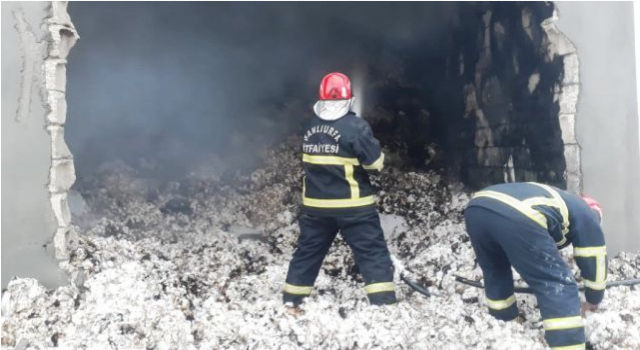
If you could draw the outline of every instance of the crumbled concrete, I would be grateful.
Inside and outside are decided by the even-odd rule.
[[[580,69],[579,60],[576,48],[569,38],[560,31],[556,24],[559,18],[557,10],[554,10],[552,16],[542,22],[541,26],[546,35],[547,56],[549,61],[553,60],[557,56],[561,56],[564,70],[559,94],[553,100],[558,102],[560,107],[559,114],[562,139],[565,144],[565,153],[566,170],[564,176],[568,190],[575,193],[582,193],[582,175],[580,153],[577,144],[575,124],[575,117],[580,89]],[[566,149],[575,147],[575,149]]]
[[[562,84],[565,85],[577,84],[580,82],[579,75],[580,77],[579,71],[580,67],[579,66],[579,62],[578,55],[574,53],[575,54],[569,54],[563,57],[564,73]]]
[[[64,139],[64,128],[58,124],[59,125],[48,125],[47,128],[48,131],[52,140],[52,159],[58,160],[61,159],[71,159],[72,155]]]
[[[559,113],[562,114],[574,114],[578,111],[576,109],[579,93],[579,85],[574,84],[562,86],[561,92],[559,98],[559,104],[560,108]]]
[[[547,41],[549,45],[547,47],[549,57],[552,58],[555,56],[565,56],[575,54],[577,50],[572,41],[564,34],[560,31],[556,24],[559,18],[557,9],[550,18],[544,20],[541,25],[547,36]]]
[[[575,114],[560,114],[559,117],[560,121],[560,125],[562,133],[562,138],[566,144],[577,144],[577,141],[575,133]]]
[[[3,93],[2,98],[3,132],[3,183],[8,184],[3,195],[3,273],[2,285],[5,286],[13,275],[36,277],[49,287],[67,282],[53,257],[64,258],[66,254],[62,236],[68,236],[71,228],[66,199],[66,193],[75,180],[73,158],[64,140],[64,126],[66,119],[65,87],[66,83],[66,58],[77,37],[66,11],[67,2],[41,2],[19,3],[3,3],[2,53]]]
[[[74,235],[70,220],[70,216],[66,197],[67,193],[75,181],[75,169],[72,155],[64,139],[64,124],[66,120],[66,103],[64,98],[66,89],[66,58],[70,50],[74,45],[79,37],[73,25],[67,12],[68,2],[51,2],[51,15],[47,20],[50,37],[48,56],[45,60],[45,85],[47,93],[52,95],[47,97],[48,108],[49,112],[46,119],[49,124],[47,128],[51,136],[52,148],[51,159],[53,160],[50,172],[50,182],[49,187],[58,225],[54,238],[54,246],[57,259],[63,259],[68,256],[67,245]]]
[[[51,195],[51,205],[53,209],[56,218],[58,222],[58,227],[68,227],[71,223],[71,216],[69,208],[67,201],[67,193],[59,193]]]
[[[564,148],[566,157],[571,157],[571,159],[580,159],[580,146],[576,144],[566,144]],[[566,172],[574,174],[579,174],[581,170],[579,166],[579,163],[575,162],[568,162]]]

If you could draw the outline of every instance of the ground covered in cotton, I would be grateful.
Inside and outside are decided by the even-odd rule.
[[[465,232],[461,212],[469,198],[460,185],[450,183],[434,172],[416,173],[390,169],[374,182],[380,188],[379,207],[391,251],[408,270],[407,274],[435,294],[430,299],[414,292],[397,278],[399,304],[375,308],[368,305],[359,273],[346,244],[339,238],[324,263],[313,294],[298,313],[290,313],[281,305],[281,289],[298,233],[296,219],[300,202],[301,167],[292,141],[264,153],[264,165],[253,171],[219,174],[203,165],[180,182],[162,181],[142,174],[139,170],[119,163],[109,164],[79,181],[70,200],[81,235],[68,260],[61,265],[72,275],[73,284],[48,291],[32,279],[14,279],[2,295],[2,349],[12,349],[360,349],[545,349],[542,327],[533,296],[519,295],[518,304],[523,315],[521,321],[506,323],[492,319],[485,310],[481,290],[455,283],[455,274],[480,281],[481,275]],[[586,316],[589,349],[640,349],[640,288],[618,287],[609,290],[599,310]],[[610,260],[610,280],[640,278],[640,254],[622,254]],[[563,252],[571,265],[571,251]]]

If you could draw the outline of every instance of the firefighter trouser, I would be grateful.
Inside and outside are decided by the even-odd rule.
[[[585,335],[577,284],[571,271],[561,257],[554,241],[546,230],[525,216],[504,216],[482,207],[468,207],[465,212],[466,228],[484,276],[486,299],[490,314],[501,320],[511,320],[518,316],[511,265],[513,266],[532,289],[536,297],[543,320],[546,341],[552,349],[572,350],[585,348]]]
[[[373,211],[345,216],[327,217],[317,216],[303,213],[299,219],[300,229],[300,235],[297,248],[290,263],[285,285],[283,299],[285,303],[291,302],[295,305],[300,304],[304,298],[310,294],[324,259],[339,230],[354,254],[355,261],[365,281],[365,290],[371,304],[378,305],[395,303],[396,299],[393,279],[394,269],[380,223],[378,212]]]

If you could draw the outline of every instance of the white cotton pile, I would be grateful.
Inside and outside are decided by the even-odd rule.
[[[439,296],[425,298],[397,280],[399,304],[381,307],[369,306],[358,271],[347,245],[339,238],[327,256],[313,293],[297,315],[286,311],[281,302],[281,290],[298,233],[296,218],[299,203],[301,170],[292,143],[266,153],[264,166],[249,174],[238,174],[228,179],[199,177],[169,184],[136,177],[136,172],[119,166],[80,182],[78,187],[92,212],[85,215],[82,239],[69,261],[61,264],[77,283],[48,291],[32,279],[14,279],[2,296],[2,349],[317,349],[546,349],[540,318],[533,296],[518,295],[518,304],[525,320],[507,323],[493,319],[486,311],[481,290],[454,282],[455,274],[480,280],[481,272],[474,262],[474,254],[464,230],[462,211],[469,197],[434,173],[406,173],[392,170],[375,182],[381,189],[379,205],[390,248],[412,278]],[[586,315],[589,345],[599,350],[640,348],[640,288],[619,287],[609,290],[599,311]],[[640,278],[640,254],[623,254],[610,260],[611,279]]]

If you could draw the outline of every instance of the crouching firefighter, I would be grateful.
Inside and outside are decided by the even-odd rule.
[[[577,196],[553,187],[537,183],[509,183],[489,187],[475,194],[465,210],[465,224],[479,264],[483,272],[485,283],[486,301],[491,315],[502,320],[512,320],[518,316],[511,266],[520,274],[535,294],[543,320],[546,341],[551,348],[564,350],[585,349],[585,335],[578,287],[571,271],[560,255],[558,250],[573,244],[574,257],[580,270],[585,289],[586,303],[582,306],[593,311],[604,297],[607,274],[606,247],[601,227],[602,213],[600,205],[591,198]]]
[[[370,125],[351,111],[354,101],[348,77],[340,73],[331,73],[324,77],[320,86],[320,99],[314,106],[315,116],[304,130],[302,147],[305,176],[303,182],[303,209],[299,220],[300,234],[297,248],[291,260],[284,288],[284,303],[297,306],[311,293],[323,260],[339,231],[353,252],[355,260],[365,281],[365,290],[371,304],[378,305],[395,303],[394,269],[380,223],[373,192],[368,175],[382,170],[384,158],[379,142],[373,135]]]

